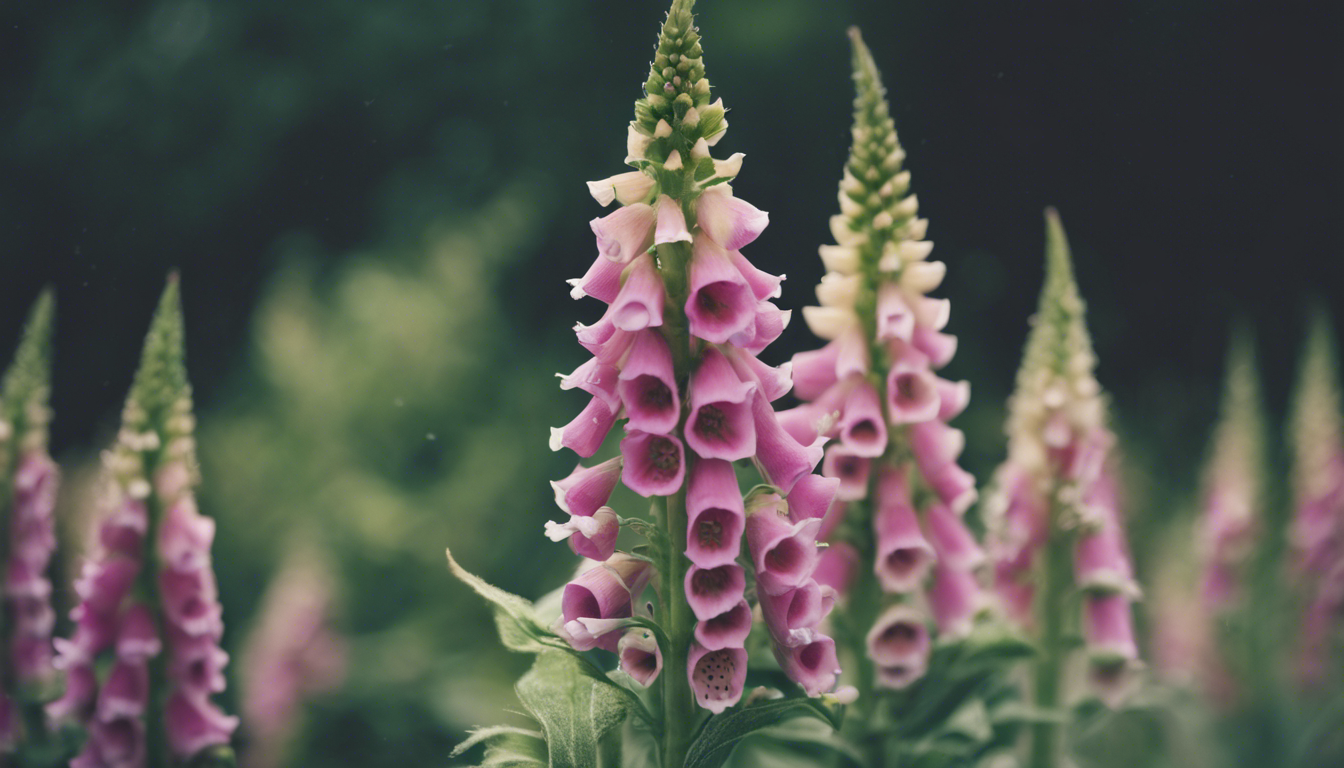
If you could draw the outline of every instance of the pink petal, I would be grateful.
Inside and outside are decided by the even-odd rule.
[[[694,630],[695,639],[701,646],[711,651],[727,648],[742,648],[750,632],[752,624],[752,611],[746,600],[741,600],[736,606],[710,619],[699,621]]]
[[[657,204],[657,224],[654,240],[654,244],[666,244],[678,242],[691,242],[693,238],[687,228],[685,219],[680,202],[666,195],[660,195]]]
[[[871,459],[855,455],[846,446],[838,444],[830,447],[826,452],[822,470],[825,476],[837,478],[839,482],[836,498],[845,501],[861,500],[867,498]]]
[[[610,306],[612,324],[618,329],[631,332],[662,325],[665,293],[661,277],[650,254],[640,254],[626,270],[624,282],[617,296]]]
[[[746,280],[733,265],[726,252],[712,241],[704,237],[696,239],[689,268],[689,296],[684,306],[691,335],[713,343],[726,343],[734,335],[746,329],[754,322],[757,302]]]
[[[754,241],[769,223],[768,214],[756,208],[749,203],[733,196],[730,189],[724,184],[706,190],[697,201],[697,221],[702,230],[719,245],[728,250],[737,250]]]
[[[617,419],[617,412],[613,410],[599,397],[594,397],[584,409],[565,427],[551,429],[550,447],[554,452],[566,446],[582,457],[590,457],[599,449]]]
[[[879,457],[885,452],[887,444],[886,420],[883,414],[878,394],[870,383],[863,381],[852,389],[845,403],[843,414],[840,424],[841,440],[853,455],[872,458]]]
[[[692,691],[699,706],[716,714],[737,703],[741,699],[747,668],[747,652],[741,648],[727,648],[711,651],[694,642],[689,652],[688,673]]]
[[[618,209],[604,217],[594,219],[589,223],[596,238],[598,250],[605,258],[618,263],[627,263],[647,250],[652,244],[652,237],[656,215],[654,207],[641,203],[635,203]]]
[[[743,502],[735,471],[730,463],[722,460],[700,459],[695,464],[691,472],[686,504],[688,517],[687,556],[694,564],[703,568],[711,568],[734,563],[740,551],[740,543],[745,523]]]
[[[657,642],[649,631],[641,628],[630,628],[622,637],[617,646],[620,668],[642,687],[647,687],[655,681],[662,669],[662,656]]]
[[[687,443],[699,456],[733,461],[750,457],[756,452],[756,435],[750,400],[757,387],[755,381],[742,381],[726,358],[714,347],[706,350],[696,370],[692,375],[690,386],[690,411],[685,435]]]
[[[830,637],[815,632],[810,641],[799,646],[787,648],[775,647],[774,651],[777,659],[786,675],[801,686],[809,696],[819,696],[833,689],[838,678],[840,668],[834,642]]]
[[[556,504],[564,511],[570,514],[584,516],[592,515],[600,508],[606,505],[612,492],[619,481],[622,467],[621,459],[616,457],[589,468],[578,465],[570,475],[559,481],[552,481],[551,486],[555,493]]]
[[[165,709],[164,722],[170,749],[179,759],[187,760],[209,747],[227,744],[238,725],[238,719],[225,714],[207,700],[190,698],[177,691],[170,697]]]
[[[621,451],[624,458],[623,481],[626,486],[645,497],[670,495],[681,487],[685,471],[684,452],[681,442],[675,437],[647,433],[632,429],[621,442]]]
[[[680,417],[681,398],[677,390],[671,352],[661,333],[645,330],[638,334],[619,376],[617,390],[629,416],[627,428],[658,434],[667,434],[674,430]]]
[[[743,569],[734,563],[713,568],[703,568],[693,565],[687,571],[684,586],[688,603],[698,619],[705,621],[732,609],[742,598],[745,587],[745,577]]]

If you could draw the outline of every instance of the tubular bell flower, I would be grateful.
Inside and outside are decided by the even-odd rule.
[[[1106,400],[1093,373],[1096,361],[1084,319],[1084,305],[1074,279],[1067,242],[1056,212],[1047,212],[1047,253],[1045,282],[1008,410],[1008,459],[996,472],[995,491],[986,504],[990,557],[994,561],[997,587],[1012,616],[1034,633],[1041,652],[1036,665],[1035,695],[1037,707],[1051,708],[1060,705],[1062,670],[1068,650],[1063,636],[1079,622],[1083,624],[1095,692],[1106,702],[1116,704],[1138,664],[1129,613],[1138,591],[1133,582],[1114,486],[1114,459],[1109,455],[1114,439],[1106,424]],[[1051,762],[1059,749],[1057,728],[1042,724],[1033,731],[1034,765]],[[1070,617],[1063,608],[1075,586],[1083,592],[1083,615]]]
[[[983,563],[972,555],[977,546],[959,518],[976,499],[974,479],[957,465],[962,434],[944,423],[961,412],[970,397],[968,383],[944,381],[934,372],[951,360],[956,338],[942,334],[950,315],[950,302],[925,295],[937,288],[946,269],[928,259],[933,245],[924,240],[928,221],[917,218],[918,200],[910,191],[910,179],[877,68],[857,29],[850,29],[856,90],[852,149],[839,186],[840,213],[829,220],[835,245],[822,245],[818,252],[827,270],[816,289],[819,305],[803,308],[803,319],[826,346],[793,356],[797,396],[805,402],[785,415],[784,423],[796,438],[836,439],[826,452],[822,473],[836,481],[841,505],[827,512],[824,526],[829,543],[816,577],[840,593],[862,592],[863,596],[846,608],[847,652],[863,662],[861,688],[904,688],[925,674],[932,646],[925,613],[915,608],[936,566],[939,576],[930,596],[941,633],[962,637],[985,606],[976,571]],[[914,640],[895,652],[888,634],[908,631]]]
[[[1294,399],[1289,439],[1294,451],[1293,485],[1295,509],[1289,540],[1294,552],[1294,583],[1306,607],[1296,667],[1298,680],[1304,688],[1317,689],[1331,678],[1330,662],[1344,626],[1344,408],[1341,404],[1336,355],[1327,315],[1319,309],[1313,317]]]
[[[57,544],[53,514],[60,470],[48,453],[50,357],[54,302],[50,291],[44,291],[32,308],[14,360],[0,384],[0,510],[8,523],[2,566],[6,642],[0,645],[6,652],[0,659],[0,763],[9,761],[3,755],[30,744],[40,745],[47,740],[43,705],[54,697],[57,673],[53,665],[53,628],[56,621],[48,572]],[[25,726],[40,726],[37,732],[25,732]]]
[[[745,642],[752,623],[744,570],[737,563],[744,533],[751,547],[757,583],[778,592],[808,581],[817,558],[815,533],[834,493],[804,481],[822,459],[821,439],[800,442],[782,427],[771,404],[792,388],[789,366],[770,367],[755,356],[783,331],[789,316],[772,305],[782,279],[758,270],[741,251],[765,229],[769,216],[735,195],[729,184],[743,166],[740,153],[722,162],[709,155],[727,126],[721,101],[712,101],[688,0],[675,0],[662,30],[651,71],[628,132],[626,161],[634,170],[588,185],[597,202],[623,206],[592,223],[599,252],[584,276],[572,281],[574,297],[591,296],[610,305],[596,324],[576,327],[579,342],[594,358],[562,379],[562,389],[581,388],[593,398],[573,423],[552,432],[552,449],[568,447],[586,458],[597,453],[611,428],[625,418],[619,465],[621,482],[640,495],[654,498],[658,524],[649,530],[656,560],[619,553],[609,555],[603,568],[586,571],[565,588],[560,633],[579,649],[602,647],[621,652],[621,664],[641,683],[651,683],[662,663],[676,671],[660,678],[668,726],[663,747],[669,766],[686,754],[697,705],[716,714],[739,701],[746,672]],[[592,536],[583,517],[596,516],[612,491],[611,462],[577,471],[555,488],[572,521],[547,527],[553,538]],[[802,521],[782,521],[763,534],[747,513],[733,461],[752,459],[779,500],[800,486],[800,508],[822,511]],[[627,617],[646,583],[656,584],[660,598],[655,615],[670,645],[651,648],[651,636],[609,620]],[[805,663],[795,671],[809,693],[822,693],[814,670]],[[769,557],[755,557],[763,535],[771,540]]]
[[[238,721],[218,708],[211,696],[224,690],[223,668],[228,656],[218,647],[224,626],[209,552],[216,526],[196,509],[192,489],[197,477],[191,395],[183,360],[183,328],[176,275],[169,280],[147,337],[141,364],[124,408],[122,426],[115,446],[105,453],[98,543],[76,587],[79,603],[71,613],[77,625],[73,638],[58,643],[58,663],[77,684],[68,687],[65,697],[48,707],[51,717],[72,719],[86,725],[90,737],[72,767],[141,765],[163,739],[175,761],[233,761],[229,741]],[[111,655],[111,669],[100,685],[96,671],[99,657]]]

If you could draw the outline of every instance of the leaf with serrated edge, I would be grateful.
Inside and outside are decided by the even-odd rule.
[[[501,641],[508,649],[522,652],[539,653],[548,649],[566,646],[565,642],[539,622],[536,618],[531,603],[525,599],[494,586],[462,568],[448,549],[446,553],[450,569],[454,575],[495,606],[495,618]]]
[[[599,743],[604,735],[625,719],[630,704],[621,689],[605,680],[597,681],[582,666],[578,660],[567,654],[541,653],[532,668],[517,683],[516,692],[533,717],[541,724],[549,752],[550,768],[590,768],[597,764]]]
[[[723,765],[739,742],[744,738],[761,729],[795,717],[806,716],[815,717],[836,726],[823,706],[814,700],[805,698],[776,700],[715,716],[710,719],[688,751],[685,768],[718,768]]]

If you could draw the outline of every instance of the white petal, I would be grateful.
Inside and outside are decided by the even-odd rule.
[[[809,306],[802,309],[804,320],[815,335],[824,340],[831,340],[837,338],[847,329],[857,322],[857,317],[852,310],[838,307],[813,307]]]

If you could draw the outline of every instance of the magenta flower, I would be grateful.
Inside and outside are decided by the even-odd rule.
[[[641,686],[647,687],[655,681],[661,671],[663,662],[660,648],[650,632],[637,628],[632,628],[623,635],[617,646],[620,668]]]
[[[174,760],[188,762],[206,748],[226,750],[238,721],[219,710],[209,697],[224,690],[223,666],[228,658],[218,645],[224,626],[209,552],[216,526],[198,511],[191,492],[196,477],[190,392],[182,362],[182,331],[176,279],[168,284],[146,342],[141,368],[130,393],[116,446],[105,454],[104,494],[96,548],[75,585],[79,603],[71,612],[76,625],[73,637],[57,642],[58,664],[67,671],[67,694],[47,707],[50,718],[84,723],[89,734],[84,751],[71,764],[85,766],[142,765],[150,727],[162,728]],[[165,695],[169,702],[163,722],[145,723],[146,709],[151,698]],[[106,677],[100,682],[95,671],[102,655],[112,656]],[[145,540],[151,511],[158,516],[156,541]],[[154,679],[164,680],[168,690],[150,690]],[[144,603],[139,595],[157,595],[157,603]]]
[[[904,688],[924,675],[932,647],[925,619],[918,611],[904,604],[890,606],[878,619],[866,636],[867,654],[877,667],[877,684],[889,688]]]
[[[790,678],[801,685],[809,696],[816,696],[835,688],[840,669],[834,641],[825,635],[813,632],[807,642],[794,646],[774,645],[774,653],[781,667]]]
[[[1034,634],[1040,646],[1037,663],[1037,706],[1058,706],[1062,695],[1062,672],[1073,649],[1063,641],[1064,609],[1075,589],[1084,592],[1083,622],[1092,669],[1092,691],[1112,707],[1120,702],[1138,663],[1130,621],[1131,601],[1139,596],[1132,574],[1115,483],[1114,438],[1106,426],[1106,402],[1093,373],[1096,363],[1062,227],[1053,209],[1047,212],[1048,237],[1046,279],[1009,408],[1009,457],[996,473],[996,488],[985,509],[990,535],[989,554],[994,563],[997,591],[1006,611],[1024,631]],[[1036,754],[1058,749],[1049,729],[1036,729]]]
[[[714,713],[719,713],[738,702],[742,694],[747,668],[747,652],[742,648],[725,648],[712,651],[702,646],[698,642],[691,645],[688,660],[688,669],[691,688],[697,702],[700,706]]]
[[[562,389],[582,389],[592,400],[567,426],[552,430],[551,448],[569,448],[586,457],[597,454],[611,429],[624,419],[619,462],[579,470],[556,486],[557,500],[571,519],[546,526],[551,539],[567,538],[578,553],[606,560],[607,569],[585,571],[565,586],[558,632],[575,648],[619,650],[622,665],[637,682],[651,683],[664,662],[679,669],[662,687],[671,743],[686,745],[696,706],[718,713],[740,700],[747,662],[745,647],[753,615],[745,570],[737,564],[746,535],[758,591],[771,595],[807,584],[817,560],[816,534],[834,497],[832,486],[807,480],[822,458],[824,438],[814,435],[802,442],[785,428],[772,404],[792,389],[791,365],[769,366],[757,357],[786,327],[791,315],[773,305],[783,278],[759,270],[742,252],[767,226],[768,215],[734,195],[728,183],[742,170],[742,154],[715,161],[709,151],[726,130],[723,104],[711,101],[687,1],[676,0],[664,26],[653,69],[627,135],[626,162],[635,169],[588,185],[597,202],[623,206],[592,223],[600,256],[581,278],[571,281],[574,297],[590,296],[609,304],[600,321],[575,329],[579,343],[593,358],[562,378]],[[674,546],[652,548],[659,562],[612,552],[622,520],[644,533],[646,522],[601,511],[611,498],[617,466],[624,486],[653,501],[660,541]],[[751,459],[779,506],[774,525],[751,521],[733,462]],[[654,613],[669,644],[654,648],[650,634],[621,625],[647,582],[658,588],[659,607]],[[816,672],[797,666],[809,692],[821,690]],[[790,506],[806,519],[790,519]],[[867,429],[855,424],[855,440]]]

